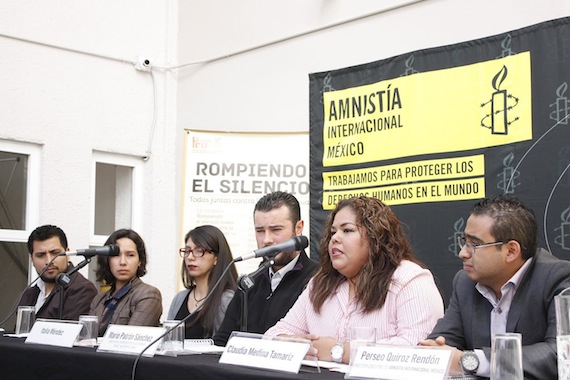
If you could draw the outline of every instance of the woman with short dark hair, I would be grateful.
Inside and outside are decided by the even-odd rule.
[[[91,303],[90,314],[99,316],[99,335],[103,335],[109,324],[149,326],[159,326],[159,320],[162,313],[162,300],[160,291],[156,288],[143,282],[140,278],[146,274],[147,255],[144,242],[138,233],[129,229],[121,229],[112,233],[106,241],[105,245],[115,244],[119,246],[120,252],[118,256],[97,256],[98,268],[96,272],[97,280],[112,287],[107,291],[96,296]]]

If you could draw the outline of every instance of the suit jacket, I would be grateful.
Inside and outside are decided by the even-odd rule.
[[[570,286],[570,262],[558,259],[545,250],[539,249],[516,291],[507,319],[507,332],[522,333],[522,344],[524,379],[557,379],[556,318],[554,296]],[[448,307],[443,318],[438,321],[428,339],[434,339],[438,336],[444,336],[447,344],[462,350],[482,349],[490,359],[491,336],[490,331],[490,314],[493,306],[475,288],[476,282],[470,279],[462,269],[456,275],[453,281],[453,293]]]
[[[118,303],[111,319],[110,324],[146,326],[159,326],[160,322],[159,320],[162,314],[162,300],[160,291],[156,288],[143,282],[140,278],[136,277],[131,281],[132,287]],[[98,295],[92,301],[89,314],[98,316],[100,321],[105,308],[105,302],[110,295],[111,290]],[[104,334],[104,331],[100,331],[100,335]]]
[[[65,288],[57,284],[48,296],[41,308],[36,313],[36,318],[71,320],[77,321],[80,315],[89,314],[89,305],[97,293],[96,287],[79,272],[75,272],[69,275],[71,281]],[[25,291],[20,300],[19,305],[34,306],[40,293],[39,287],[35,285]],[[75,267],[70,263],[68,267],[67,273]],[[60,310],[60,303],[63,303],[63,308]]]

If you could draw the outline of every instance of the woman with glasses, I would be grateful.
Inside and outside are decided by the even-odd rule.
[[[120,251],[118,256],[97,256],[98,268],[96,272],[97,280],[111,286],[109,290],[96,296],[91,303],[90,315],[97,315],[99,319],[99,335],[103,335],[110,324],[146,326],[159,326],[159,319],[162,313],[162,300],[160,291],[155,287],[145,283],[139,278],[146,274],[147,255],[144,242],[138,233],[129,229],[119,229],[111,234],[104,245],[115,244],[119,246]]]
[[[210,225],[205,225],[194,228],[185,235],[185,247],[179,250],[180,255],[183,259],[181,273],[183,284],[186,289],[178,293],[174,298],[169,309],[168,320],[181,320],[192,314],[185,323],[185,339],[192,339],[211,338],[222,322],[227,306],[233,297],[237,278],[237,271],[233,263],[231,250],[224,235],[217,227]],[[231,263],[229,271],[220,279],[226,268]],[[206,299],[210,290],[214,292]],[[219,279],[220,283],[213,289]]]

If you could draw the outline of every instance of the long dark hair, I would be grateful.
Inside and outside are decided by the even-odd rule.
[[[400,222],[390,207],[375,198],[361,196],[340,201],[332,212],[328,215],[320,242],[320,262],[318,270],[313,279],[313,290],[310,294],[311,301],[316,312],[320,312],[320,308],[328,297],[347,279],[334,268],[330,259],[328,247],[332,236],[331,228],[336,215],[342,208],[349,207],[356,215],[356,225],[369,244],[369,257],[357,276],[355,287],[355,298],[361,305],[363,312],[369,312],[380,308],[384,305],[393,274],[402,260],[408,260],[425,267],[415,256]]]
[[[196,246],[214,254],[217,258],[217,263],[209,274],[208,285],[209,292],[221,276],[225,269],[233,260],[231,250],[224,234],[217,227],[210,225],[204,225],[195,228],[188,232],[185,237],[185,242],[191,239]],[[218,316],[223,292],[227,290],[235,290],[237,286],[237,271],[233,262],[228,273],[221,279],[220,283],[208,300],[203,306],[196,317],[188,326],[190,326],[200,323],[204,330],[205,336],[212,336],[215,321]],[[184,286],[188,289],[192,289],[195,285],[195,280],[189,273],[183,260],[181,271],[182,278]]]
[[[117,240],[124,238],[128,238],[135,243],[139,257],[140,264],[137,270],[136,277],[143,277],[146,273],[147,255],[145,245],[143,240],[139,234],[133,230],[129,229],[119,229],[111,234],[107,239],[104,245],[116,244]],[[109,262],[109,256],[97,255],[97,261],[98,267],[96,271],[96,277],[99,282],[103,281],[108,285],[114,285],[116,280],[110,269]]]

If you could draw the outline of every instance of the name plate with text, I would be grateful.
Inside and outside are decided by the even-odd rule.
[[[157,339],[165,332],[165,328],[159,327],[136,326],[130,325],[118,325],[110,324],[106,331],[102,342],[96,351],[122,353],[127,354],[138,355],[142,353],[143,356],[154,356],[160,341],[156,342],[147,348],[149,344]]]
[[[58,322],[43,320],[37,320],[34,324],[28,336],[25,341],[25,343],[30,343],[41,344],[71,348],[83,326],[80,323]]]
[[[398,380],[418,379],[427,380],[440,380],[444,379],[447,373],[451,356],[453,352],[452,350],[423,347],[375,346],[360,346],[357,351],[354,359],[350,364],[349,369],[345,378],[362,378]]]
[[[248,338],[239,336],[234,336],[228,341],[219,361],[221,363],[275,370],[285,372],[298,373],[303,359],[310,347],[310,343],[278,340]]]

